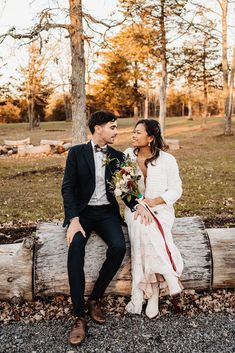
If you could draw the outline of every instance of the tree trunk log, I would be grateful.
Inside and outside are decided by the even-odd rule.
[[[215,228],[207,230],[212,250],[213,270],[213,275],[212,288],[235,288],[235,228]]]
[[[51,145],[56,146],[63,145],[64,143],[64,141],[62,140],[49,140],[43,139],[40,141],[40,145]]]
[[[27,238],[23,242],[16,244],[0,245],[0,300],[10,299],[17,301],[22,299],[31,301],[33,297],[52,297],[60,294],[69,295],[69,288],[67,274],[67,247],[65,230],[60,223],[52,222],[43,222],[38,224],[34,256],[33,255],[33,243],[32,238]],[[176,218],[173,230],[174,240],[182,255],[184,262],[184,269],[181,279],[185,288],[196,290],[214,288],[235,288],[235,228],[225,229],[205,229],[202,220],[198,217]],[[85,294],[89,294],[98,276],[99,270],[106,256],[106,246],[100,237],[93,235],[89,238],[86,249],[85,266],[86,283]],[[126,255],[119,271],[107,289],[106,294],[130,295],[131,291],[130,246],[126,227],[123,227],[127,248]]]
[[[32,291],[33,267],[33,242],[32,238],[26,238],[23,242],[16,244],[5,244],[0,246],[0,299],[3,300],[10,299],[16,302],[23,300],[32,300],[33,296]]]
[[[4,145],[9,146],[15,147],[18,146],[22,146],[29,145],[30,143],[30,138],[25,138],[27,139],[19,140],[4,140]]]
[[[35,253],[35,259],[36,273],[34,287],[36,297],[53,296],[60,293],[69,295],[69,287],[67,277],[67,250],[65,230],[62,228],[61,224],[44,222],[39,224],[37,231],[38,243]],[[211,280],[211,258],[209,240],[202,221],[199,217],[184,218],[176,219],[173,231],[175,241],[181,252],[185,263],[185,267],[182,279],[183,284],[186,288],[199,289],[203,289],[210,288]],[[86,286],[85,293],[88,295],[98,275],[100,267],[104,261],[106,252],[106,246],[99,236],[91,236],[88,241],[86,249],[85,265],[86,281]],[[131,291],[130,252],[130,247],[127,234],[127,228],[123,227],[127,248],[126,255],[120,269],[114,279],[110,284],[106,291],[107,294],[113,293],[123,295],[130,295]]]
[[[84,38],[82,18],[82,0],[69,0],[70,25],[69,28],[70,41],[71,53],[71,65],[72,69],[71,76],[71,96],[72,118],[72,127],[73,145],[85,142],[87,137],[86,134],[86,105],[85,82],[85,69],[84,46]]]
[[[49,144],[47,145],[31,146],[33,145],[26,146],[22,147],[24,146],[18,148],[18,155],[21,156],[32,155],[45,153],[47,154],[51,153],[51,148]]]
[[[177,139],[165,139],[166,144],[168,145],[170,150],[176,150],[180,149],[180,147],[179,140]]]

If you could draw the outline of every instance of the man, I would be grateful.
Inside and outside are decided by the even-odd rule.
[[[85,308],[94,321],[102,325],[105,321],[105,317],[100,307],[99,300],[103,295],[107,287],[121,265],[126,249],[124,237],[121,226],[121,218],[118,205],[109,183],[112,175],[124,159],[123,153],[108,146],[113,144],[117,134],[117,124],[115,115],[106,111],[98,111],[91,116],[88,125],[92,134],[92,140],[86,144],[76,145],[71,148],[68,155],[62,187],[65,215],[64,226],[69,225],[67,230],[68,254],[68,273],[72,302],[76,318],[69,335],[69,342],[76,346],[85,340],[87,325],[85,318]],[[102,266],[97,280],[86,304],[84,300],[84,291],[85,285],[84,266],[85,246],[90,235],[93,230],[105,241],[108,247],[105,261]],[[149,221],[149,217],[143,207],[139,205],[133,197],[130,202],[124,201],[132,210],[136,212],[136,216],[140,215],[143,222]],[[107,154],[110,162],[108,166],[104,166],[104,158]]]

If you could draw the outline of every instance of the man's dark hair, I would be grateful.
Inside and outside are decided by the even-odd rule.
[[[94,113],[93,113],[90,118],[88,122],[88,126],[92,134],[94,133],[96,124],[97,125],[101,125],[105,124],[109,122],[113,122],[117,120],[116,116],[111,112],[109,111],[98,111]]]

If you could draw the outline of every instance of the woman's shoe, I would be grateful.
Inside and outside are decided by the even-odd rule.
[[[142,304],[143,304],[142,302],[136,303],[135,304],[131,301],[126,305],[125,309],[128,313],[133,314],[139,314],[140,316],[142,309]]]
[[[146,316],[151,319],[155,317],[159,314],[159,287],[158,283],[153,283],[155,284],[152,284],[153,293],[151,297],[148,300],[145,313],[146,313]]]
[[[168,286],[170,296],[171,295],[175,295],[181,293],[182,289],[182,288],[177,277],[175,275],[171,274],[164,274],[164,277],[166,281]]]

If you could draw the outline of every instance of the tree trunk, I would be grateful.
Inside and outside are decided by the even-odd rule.
[[[207,125],[208,107],[208,96],[207,87],[204,87],[204,91],[203,108],[201,124],[201,128],[203,129],[206,129]]]
[[[212,251],[213,259],[213,288],[230,287],[235,287],[235,242],[234,240],[231,242],[235,235],[234,228],[217,228],[213,229],[209,229],[207,230],[209,237],[210,242],[213,252]]]
[[[138,71],[138,63],[135,59],[135,66],[134,75],[135,79],[134,84],[134,108],[133,106],[134,112],[132,113],[134,113],[133,117],[135,122],[137,122],[139,118],[139,112],[138,105],[139,101],[138,86],[138,77],[137,79]]]
[[[136,101],[134,104],[134,113],[133,117],[135,122],[137,122],[139,117],[138,109],[138,105]]]
[[[223,80],[223,85],[224,107],[224,118],[225,122],[224,129],[224,134],[227,135],[231,135],[232,131],[231,130],[231,125],[229,117],[229,98],[228,77],[228,71],[227,44],[227,17],[228,1],[226,0],[222,0],[222,58]]]
[[[67,277],[67,268],[66,264],[67,254],[67,249],[65,231],[60,224],[44,222],[38,225],[37,235],[39,244],[36,248],[35,259],[37,272],[34,285],[36,297],[53,296],[57,293],[69,294],[69,287]],[[210,288],[212,271],[209,241],[202,221],[198,217],[176,219],[175,225],[173,231],[175,241],[181,252],[184,260],[185,266],[184,272],[182,276],[182,281],[185,288],[200,289]],[[94,236],[89,238],[86,250],[85,264],[86,282],[86,296],[90,293],[95,280],[97,279],[100,268],[105,259],[107,247],[100,237]],[[119,271],[107,289],[106,294],[130,295],[131,291],[130,252],[130,246],[127,233],[127,228],[123,227],[126,240],[127,252],[124,260]]]
[[[229,96],[228,113],[228,117],[226,131],[227,131],[226,135],[233,135],[232,126],[232,122],[233,104],[233,96],[234,84],[235,66],[235,46],[234,44],[233,53],[233,57],[232,61],[230,77],[229,90]]]
[[[0,246],[0,299],[3,300],[10,299],[16,302],[23,300],[32,300],[33,296],[32,289],[33,267],[33,242],[32,238],[26,238],[22,243],[14,244],[5,244]]]
[[[29,124],[29,128],[31,131],[34,127],[34,100],[30,92],[28,99],[28,116]]]
[[[19,140],[4,140],[4,145],[9,146],[20,146],[29,145],[30,143],[30,138],[25,138],[27,139]]]
[[[166,48],[166,42],[165,21],[165,7],[164,9],[165,4],[165,0],[161,0],[161,13],[159,21],[160,23],[160,31],[161,35],[160,39],[161,45],[161,61],[162,73],[160,86],[159,95],[160,106],[159,119],[160,127],[161,125],[162,135],[164,136],[165,125],[166,113],[166,99],[167,77],[167,69]]]
[[[192,84],[188,83],[188,120],[193,120],[192,113],[192,92],[191,85]]]
[[[46,297],[61,294],[69,295],[69,288],[67,274],[67,256],[66,231],[59,222],[44,222],[38,224],[35,248],[33,258],[32,243],[29,237],[21,244],[0,245],[0,299],[25,299],[30,300],[34,297]],[[181,279],[185,289],[235,288],[235,228],[210,229],[205,230],[202,220],[198,217],[176,218],[173,230],[173,238],[182,255],[184,262],[184,269]],[[93,234],[87,242],[85,261],[86,284],[85,295],[89,294],[98,276],[99,270],[105,258],[107,246],[100,237]],[[107,289],[105,294],[130,295],[131,287],[130,246],[126,227],[122,227],[126,238],[127,250],[126,255],[119,271]]]
[[[204,39],[203,48],[203,110],[201,124],[201,128],[204,129],[205,129],[207,125],[208,107],[208,87],[207,80],[206,61],[206,39]]]
[[[66,121],[72,121],[71,107],[70,96],[68,94],[64,93],[64,101],[65,111]]]
[[[146,88],[146,92],[144,104],[144,119],[148,119],[149,117],[149,84],[148,79],[147,77]]]
[[[71,56],[71,64],[72,68],[71,81],[71,92],[72,114],[72,133],[73,139],[72,143],[77,144],[85,142],[87,137],[86,132],[86,107],[85,84],[85,69],[84,46],[84,40],[82,18],[82,0],[69,0],[70,8],[70,23],[69,32],[70,36]]]
[[[184,117],[185,105],[183,100],[182,105],[182,117]]]
[[[51,154],[52,150],[50,145],[48,144],[42,144],[44,145],[35,146],[31,145],[19,146],[18,149],[18,153],[17,155],[21,157],[26,156],[42,154],[46,154],[47,155]]]

